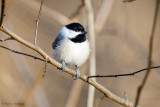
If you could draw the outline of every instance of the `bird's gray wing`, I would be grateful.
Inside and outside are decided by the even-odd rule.
[[[56,49],[57,46],[59,46],[64,37],[65,36],[63,36],[59,34],[56,38],[54,42],[52,44],[52,48],[55,49]]]

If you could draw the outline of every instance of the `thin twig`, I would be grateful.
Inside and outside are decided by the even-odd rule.
[[[25,53],[14,50],[4,46],[0,45],[0,47],[8,50],[14,53],[15,53],[27,56],[32,57],[32,58],[40,60],[45,62],[46,60],[32,55]]]
[[[109,90],[107,89],[103,86],[97,82],[92,79],[88,79],[86,75],[81,75],[79,79],[80,79],[95,87],[98,90],[104,94],[110,99],[118,103],[127,107],[133,107],[134,105],[133,103],[128,100],[126,100],[116,95]],[[4,27],[0,27],[0,30],[5,33],[9,36],[10,36],[17,41],[22,44],[28,47],[37,52],[45,59],[47,58],[48,59],[48,63],[49,63],[60,69],[62,66],[61,64],[53,59],[40,48],[37,46],[36,46],[29,42],[23,39],[19,36],[18,36],[12,32],[8,30],[3,28]],[[64,69],[64,73],[65,72],[71,75],[76,76],[76,71],[68,68],[67,67]]]
[[[37,41],[38,28],[39,23],[40,19],[41,12],[43,3],[44,0],[41,0],[40,9],[39,10],[38,17],[36,21],[36,28],[35,32],[34,45],[36,45]]]
[[[10,36],[17,41],[26,46],[29,47],[37,52],[44,58],[46,58],[48,56],[40,47],[36,46],[29,42],[23,39],[9,30],[4,28],[2,27],[4,26],[0,27],[0,30],[5,33],[9,36]]]
[[[155,4],[156,2],[155,7],[155,11],[153,23],[151,34],[149,44],[149,49],[148,64],[148,68],[150,68],[151,68],[152,62],[153,46],[153,43],[155,31],[156,24],[158,13],[159,5],[159,1],[157,0],[156,0]],[[146,73],[140,86],[138,87],[137,94],[135,102],[135,107],[137,107],[137,105],[139,104],[141,93],[142,95],[142,91],[146,83],[147,79],[149,76],[151,70],[149,69],[148,69]]]
[[[44,4],[43,5],[43,15],[50,19],[55,21],[62,25],[65,25],[71,22],[68,18],[69,17],[67,17],[61,13],[53,9],[48,7]],[[35,10],[38,8],[39,8],[39,2],[35,0],[17,0],[21,3],[23,4],[21,5],[27,5],[27,7],[32,9]]]
[[[134,0],[123,0],[123,2],[132,2],[136,0]]]
[[[135,72],[123,74],[109,75],[98,75],[92,76],[88,76],[88,78],[98,78],[101,77],[99,78],[104,77],[114,77],[127,76],[134,76],[136,74],[149,69],[153,69],[160,68],[160,66],[153,66],[155,67],[146,68],[139,70]]]
[[[9,36],[8,37],[0,39],[1,42],[9,40],[12,40],[13,38]]]
[[[34,74],[33,80],[28,86],[27,88],[26,86],[26,89],[20,101],[23,102],[25,103],[23,104],[28,104],[29,100],[30,98],[31,100],[31,96],[34,94],[32,94],[36,89],[37,86],[39,86],[40,82],[42,79],[41,80],[40,76],[42,72],[41,72],[44,68],[43,64],[44,65],[42,62],[38,67],[38,71],[37,69],[35,76]]]
[[[45,75],[47,71],[47,59],[45,59],[45,64],[44,75],[43,73],[42,78],[45,78]]]
[[[0,28],[2,26],[4,17],[5,4],[5,0],[1,0],[1,11],[0,24]]]

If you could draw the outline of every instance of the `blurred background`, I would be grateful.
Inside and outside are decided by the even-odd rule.
[[[156,0],[136,0],[132,2],[124,2],[121,0],[92,0],[95,21],[96,41],[96,70],[97,74],[102,75],[130,73],[147,67],[148,49],[150,36],[152,28],[155,9],[155,4]],[[59,70],[55,67],[47,63],[47,72],[45,78],[42,78],[45,63],[29,57],[16,54],[0,48],[0,107],[7,107],[8,105],[2,103],[21,103],[16,106],[37,107],[87,107],[88,84],[79,80],[75,81],[73,77]],[[38,32],[37,45],[42,48],[45,52],[51,56],[52,47],[52,43],[62,26],[68,23],[67,20],[71,18],[74,21],[78,21],[87,28],[85,10],[84,8],[76,18],[72,17],[73,15],[81,4],[81,0],[44,0],[39,26]],[[5,27],[26,40],[33,43],[34,39],[36,25],[36,21],[38,14],[40,4],[40,0],[7,0],[6,3],[4,22]],[[117,95],[134,102],[138,86],[140,85],[145,73],[143,72],[133,76],[113,78],[97,78],[98,82]],[[154,69],[151,73],[148,79],[140,100],[141,107],[160,107],[160,69]],[[160,65],[160,35],[159,37],[160,31],[160,14],[158,14],[155,36],[153,47],[153,66]],[[122,107],[121,105],[107,98],[105,98],[101,101],[103,94],[96,89],[94,100],[94,107]],[[4,42],[0,42],[0,44],[19,51],[41,57],[39,54],[19,43],[13,40]],[[88,75],[88,62],[81,67],[81,73]],[[105,11],[105,7],[109,5],[105,1],[110,1],[110,10]],[[0,31],[0,39],[8,36]],[[101,11],[103,14],[100,15]]]

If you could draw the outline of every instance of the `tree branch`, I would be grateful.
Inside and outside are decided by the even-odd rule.
[[[153,21],[153,25],[150,38],[149,45],[149,49],[148,64],[148,68],[151,68],[152,62],[152,58],[153,48],[153,44],[155,29],[156,24],[158,13],[159,6],[159,2],[160,1],[156,0],[155,5],[155,12]],[[135,107],[137,107],[137,106],[139,103],[140,97],[142,93],[142,91],[146,83],[147,79],[149,76],[151,70],[149,69],[147,69],[147,71],[140,86],[138,87],[136,99],[135,103]]]
[[[0,27],[0,30],[10,36],[15,40],[24,45],[32,49],[37,52],[45,59],[47,59],[47,62],[53,65],[59,69],[63,66],[58,62],[53,59],[48,55],[40,48],[25,40],[15,34],[7,29],[5,29],[2,27]],[[116,95],[109,90],[105,88],[105,87],[91,79],[88,79],[86,75],[82,75],[81,74],[80,79],[88,83],[93,86],[98,90],[103,93],[104,93],[105,96],[114,101],[122,105],[129,107],[133,107],[134,105],[133,103],[128,100],[126,100]],[[65,72],[71,75],[76,76],[76,71],[73,70],[68,68],[65,68],[64,71]]]
[[[160,66],[153,66],[155,67],[146,68],[139,70],[135,72],[123,74],[111,75],[98,75],[92,76],[88,76],[88,78],[93,78],[106,77],[114,77],[127,76],[134,76],[136,74],[149,69],[153,69],[160,68]]]
[[[1,27],[3,22],[4,16],[5,3],[5,0],[1,0],[1,14],[0,23],[0,27]]]
[[[132,2],[136,0],[134,0],[123,0],[123,2]]]
[[[14,53],[15,53],[27,56],[32,57],[32,58],[40,60],[45,62],[46,60],[32,55],[25,53],[14,50],[4,46],[0,45],[0,47],[8,50]]]
[[[108,77],[114,77],[127,76],[134,76],[136,74],[146,70],[151,69],[160,68],[160,66],[154,66],[156,67],[146,68],[142,69],[135,72],[124,74],[110,75],[102,75],[88,76],[88,80],[90,78],[95,78]],[[40,58],[36,56],[31,55],[26,53],[20,52],[16,50],[11,49],[7,47],[0,45],[0,47],[8,50],[14,53],[20,54],[23,55],[34,58],[34,59],[38,59],[38,60],[46,62],[45,63],[45,67],[44,74],[46,72],[47,64],[47,60],[45,59]]]
[[[38,17],[36,21],[36,28],[35,32],[34,45],[36,45],[37,41],[38,28],[40,17],[43,3],[44,0],[41,0],[40,9],[39,10]]]
[[[70,20],[65,16],[59,12],[55,10],[53,10],[53,9],[48,7],[45,5],[43,5],[43,15],[49,18],[51,18],[51,20],[55,20],[57,22],[62,25],[65,25],[71,22],[71,20]],[[33,9],[34,10],[38,9],[39,7],[39,2],[35,0],[17,0],[24,5],[27,5],[28,7]]]

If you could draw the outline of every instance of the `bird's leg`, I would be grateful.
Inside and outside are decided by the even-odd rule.
[[[80,73],[79,67],[76,65],[76,71],[77,75],[76,73],[76,79],[78,79],[79,78],[81,74]]]
[[[65,61],[64,60],[60,63],[62,64],[62,68],[60,69],[64,70],[66,65],[65,66]]]

